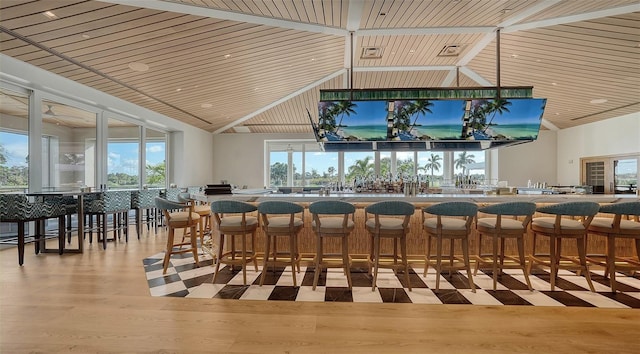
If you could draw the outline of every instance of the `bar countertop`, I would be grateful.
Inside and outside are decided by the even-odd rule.
[[[414,196],[406,196],[402,194],[374,193],[333,193],[321,196],[317,193],[268,194],[264,193],[241,193],[214,195],[206,195],[199,193],[192,195],[196,200],[209,201],[223,199],[231,199],[249,202],[261,202],[269,200],[282,200],[296,202],[308,203],[320,200],[335,199],[355,203],[368,203],[391,199],[402,200],[414,203],[434,203],[463,200],[478,203],[498,203],[514,201],[530,201],[536,203],[556,203],[576,201],[591,201],[599,203],[616,203],[636,200],[640,198],[634,194],[573,194],[511,195],[459,194],[421,194]]]

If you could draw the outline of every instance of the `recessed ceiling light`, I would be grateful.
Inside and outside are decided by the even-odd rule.
[[[600,104],[605,103],[609,100],[605,99],[594,99],[589,102],[592,104]]]
[[[183,90],[181,88],[177,88],[176,91],[177,92],[179,92]]]
[[[515,58],[513,59],[518,58],[518,55],[517,54],[513,54],[512,53],[511,58]]]
[[[213,107],[213,105],[209,103],[203,103],[202,105],[201,103],[201,108],[209,108]]]
[[[91,38],[91,36],[87,34],[82,34],[82,36],[81,34],[82,38],[87,39]]]
[[[380,16],[384,16],[387,14],[383,12],[380,12],[379,14]]]
[[[413,50],[412,48],[409,52],[409,54],[414,54],[415,52],[414,48]]]
[[[550,84],[553,86],[557,86],[557,83],[553,82]]]
[[[45,16],[50,19],[57,19],[58,17],[53,12],[49,11],[44,11],[46,12],[41,13]]]
[[[315,61],[315,58],[311,58],[311,61]]]
[[[231,54],[227,54],[223,56],[225,57],[223,58],[227,59],[231,57]]]
[[[128,64],[128,66],[131,70],[140,72],[144,72],[148,70],[149,70],[149,66],[147,64],[136,62],[132,62]]]

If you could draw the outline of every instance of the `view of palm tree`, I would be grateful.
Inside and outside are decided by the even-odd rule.
[[[347,175],[348,179],[352,179],[358,177],[369,177],[373,175],[374,169],[374,163],[371,156],[367,156],[362,160],[356,160],[353,165],[349,166]]]
[[[351,101],[321,101],[319,104],[319,129],[323,129],[327,131],[334,132],[341,126],[345,116],[348,117],[355,112],[357,105]],[[338,117],[340,117],[340,121],[336,122]]]
[[[429,157],[427,161],[428,161],[424,166],[419,169],[425,171],[430,171],[430,176],[431,176],[430,180],[433,181],[434,179],[434,171],[439,171],[442,166],[440,162],[442,159],[440,155],[434,154],[432,153],[430,157]]]
[[[474,157],[476,157],[472,154],[467,155],[467,151],[462,151],[454,161],[454,165],[456,169],[462,169],[462,175],[466,175],[467,164],[475,163]]]

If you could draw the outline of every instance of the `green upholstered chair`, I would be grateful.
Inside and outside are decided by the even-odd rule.
[[[243,284],[246,284],[246,267],[248,263],[254,263],[255,271],[258,272],[258,267],[255,249],[255,237],[258,226],[258,218],[254,213],[258,210],[255,205],[240,201],[228,200],[219,200],[211,202],[210,209],[220,234],[220,238],[216,260],[215,273],[212,281],[215,282],[217,278],[221,262],[232,266],[237,265],[241,265],[243,274]],[[229,237],[230,245],[229,250],[225,250],[225,241]],[[238,250],[236,244],[236,237],[240,236],[240,249]],[[246,237],[250,235],[250,249],[247,248],[247,242]]]
[[[163,274],[166,273],[170,260],[171,255],[192,252],[197,267],[199,263],[197,242],[195,237],[190,237],[189,242],[175,242],[175,230],[180,229],[190,229],[191,234],[196,234],[196,228],[199,222],[200,216],[196,213],[192,211],[192,205],[167,200],[156,196],[155,201],[156,208],[164,213],[165,222],[168,229],[168,233],[164,259],[163,262]],[[186,245],[191,246],[187,248],[181,248]]]
[[[131,191],[131,207],[135,212],[135,221],[138,240],[142,231],[142,226],[146,224],[147,226],[147,230],[149,230],[152,224],[155,228],[156,233],[157,231],[157,220],[155,204],[155,198],[160,196],[160,189],[143,189],[141,190],[137,190]],[[146,212],[146,216],[142,215]]]
[[[592,262],[606,267],[605,276],[610,276],[610,285],[612,292],[616,292],[616,271],[635,271],[640,270],[640,201],[634,201],[632,202],[627,202],[604,205],[600,205],[599,213],[610,214],[612,217],[594,217],[588,228],[588,234],[599,235],[606,237],[607,241],[606,255],[587,255],[587,259]],[[616,239],[631,239],[635,242],[636,257],[629,256],[623,257],[616,256]]]
[[[121,234],[124,233],[126,242],[128,239],[128,213],[131,207],[131,192],[126,190],[114,190],[110,191],[105,191],[94,194],[96,198],[85,198],[84,213],[90,218],[96,217],[96,229],[98,237],[98,242],[102,241],[103,249],[107,248],[108,234],[111,230],[114,234],[113,240],[119,239]],[[90,243],[92,240],[92,236],[93,228],[89,227],[84,231],[90,233]],[[108,216],[112,215],[112,228],[108,228]]]
[[[478,236],[478,252],[474,274],[475,277],[479,268],[484,265],[491,265],[493,281],[493,290],[496,290],[499,270],[506,269],[522,269],[529,290],[533,290],[526,269],[525,248],[524,239],[536,208],[536,204],[531,202],[506,202],[487,206],[479,209],[478,212],[491,215],[483,217],[478,217],[476,223],[476,229]],[[505,255],[505,239],[513,239],[517,242],[518,258],[511,255]],[[492,242],[491,253],[482,252],[482,240],[484,236],[490,237]],[[498,253],[498,242],[500,245],[500,250]]]
[[[258,210],[261,220],[261,227],[265,236],[265,251],[262,272],[260,280],[260,287],[264,284],[269,264],[275,268],[277,265],[291,266],[293,281],[293,286],[297,286],[296,271],[300,271],[300,255],[298,249],[298,235],[304,226],[304,208],[300,205],[295,203],[284,201],[265,201],[258,204]],[[289,251],[278,253],[277,246],[277,238],[287,238],[289,241]]]
[[[451,276],[453,270],[464,269],[466,270],[470,288],[475,292],[475,286],[472,276],[470,267],[469,244],[469,238],[472,231],[472,226],[477,214],[477,205],[469,202],[445,202],[423,208],[422,213],[423,229],[426,234],[426,240],[427,248],[425,260],[424,276],[427,276],[428,267],[432,264],[432,253],[431,246],[433,237],[436,241],[436,260],[434,266],[436,273],[436,290],[439,290],[439,283],[441,274],[443,270],[449,270],[449,276]],[[442,262],[443,254],[443,242],[445,239],[450,241],[448,262]],[[454,248],[456,239],[461,242],[462,250],[462,257],[455,255]]]
[[[42,238],[43,229],[40,221],[53,218],[58,218],[58,245],[59,253],[62,254],[64,248],[66,205],[54,201],[30,202],[26,196],[21,194],[0,194],[0,222],[5,223],[17,223],[18,229],[17,240],[19,265],[23,265],[24,261],[24,249],[27,235],[25,233],[25,225],[27,222],[36,221],[35,240],[35,251],[37,255],[40,251],[41,243],[45,241]]]
[[[354,217],[356,207],[352,204],[347,202],[335,200],[323,200],[314,202],[309,205],[309,212],[313,215],[312,227],[316,237],[316,244],[315,269],[313,285],[313,290],[316,289],[320,274],[323,268],[334,267],[342,267],[346,276],[349,288],[352,289],[352,284],[350,270],[350,260],[348,250],[348,236],[355,228]],[[336,259],[334,255],[325,254],[323,244],[325,238],[341,238],[341,252],[339,261],[332,261],[326,257],[328,256]]]
[[[546,216],[534,217],[531,223],[531,229],[533,233],[533,239],[532,252],[528,266],[529,275],[533,267],[549,268],[551,291],[555,289],[556,278],[559,268],[573,269],[584,272],[590,290],[595,292],[591,279],[586,259],[586,237],[589,226],[599,209],[599,205],[594,202],[567,202],[539,207],[535,211],[553,216]],[[561,252],[562,239],[576,239],[578,256],[563,256]],[[549,254],[541,254],[536,252],[536,241],[539,236],[549,237]]]
[[[413,204],[403,201],[381,201],[365,207],[365,227],[370,235],[371,247],[368,261],[370,272],[373,270],[372,292],[376,289],[379,268],[389,268],[395,271],[403,269],[406,285],[411,292],[411,285],[409,275],[409,271],[406,238],[409,231],[409,225],[411,217],[415,213],[415,208]],[[381,239],[392,239],[394,252],[390,255],[383,254],[381,250]],[[400,255],[396,254],[400,243]]]

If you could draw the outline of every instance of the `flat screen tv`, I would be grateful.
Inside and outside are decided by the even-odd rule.
[[[323,101],[319,102],[319,119],[317,127],[318,131],[317,137],[319,141],[329,142],[362,141],[383,141],[387,140],[387,132],[388,102],[385,100],[372,100],[370,101]]]
[[[398,141],[422,141],[445,140],[461,140],[462,134],[466,104],[466,100],[424,100],[401,100],[393,101],[393,117],[390,123],[392,128],[387,140]]]
[[[463,133],[463,137],[468,140],[505,140],[509,141],[528,140],[532,141],[537,139],[546,103],[546,99],[540,98],[503,98],[501,99],[491,99],[471,100],[468,109],[468,116],[465,122]]]

